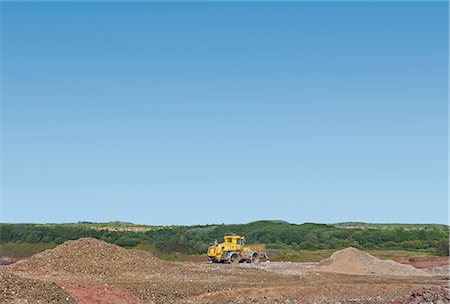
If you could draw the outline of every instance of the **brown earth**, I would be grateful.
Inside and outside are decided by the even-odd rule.
[[[322,286],[275,287],[258,289],[252,288],[236,289],[231,292],[225,291],[207,294],[185,300],[183,303],[231,303],[235,304],[258,303],[262,304],[281,303],[300,303],[304,304],[311,303],[394,303],[398,304],[415,303],[426,303],[430,304],[439,303],[449,303],[450,295],[447,288],[433,286],[419,289],[410,295],[398,298],[392,300],[391,295],[398,295],[408,292],[409,287],[392,285],[387,287],[383,285],[373,284],[359,284],[355,285],[354,289],[349,288],[348,284],[333,283]]]
[[[0,266],[3,265],[8,265],[13,264],[20,260],[19,258],[6,256],[0,256]]]
[[[0,303],[16,304],[23,303],[62,303],[73,304],[77,303],[73,298],[60,287],[51,282],[43,282],[38,280],[20,277],[11,273],[0,271]]]
[[[450,258],[448,257],[406,257],[408,258],[403,258],[396,260],[398,262],[403,264],[407,264],[420,269],[436,267],[441,267],[450,265]]]
[[[76,300],[78,304],[105,304],[116,303],[139,304],[143,304],[144,302],[136,296],[131,293],[127,290],[116,287],[110,286],[107,284],[71,284],[63,285],[62,288],[67,292],[73,296]]]
[[[321,303],[325,302],[356,303],[388,303],[395,299],[403,300],[423,290],[442,290],[447,293],[448,278],[442,276],[392,275],[397,273],[388,270],[386,274],[366,275],[353,275],[318,271],[314,263],[263,263],[255,265],[241,264],[237,266],[203,263],[182,263],[162,261],[143,251],[128,250],[94,239],[81,239],[76,241],[67,242],[51,250],[46,251],[12,265],[1,267],[2,272],[25,281],[16,284],[17,292],[25,296],[29,284],[28,280],[56,288],[51,292],[63,302],[68,292],[78,303],[108,303],[112,304],[127,303],[277,303]],[[33,294],[35,301],[30,303],[51,303],[41,294]],[[366,257],[352,262],[362,267],[365,262],[374,261]],[[345,261],[351,269],[355,269],[351,261],[343,255],[338,261]],[[1,299],[6,298],[2,291]],[[0,281],[1,289],[4,283]]]
[[[434,303],[450,303],[450,295],[448,289],[441,287],[432,286],[434,287],[424,288],[420,290],[413,292],[410,296],[398,299],[392,302],[398,304],[411,304]]]

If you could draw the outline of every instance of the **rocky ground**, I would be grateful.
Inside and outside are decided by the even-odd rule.
[[[363,252],[351,249],[343,251],[334,255],[334,260],[322,263],[329,269],[319,269],[316,263],[298,263],[264,262],[257,264],[240,264],[236,266],[204,263],[180,263],[163,261],[143,251],[128,250],[94,239],[81,239],[76,241],[72,241],[14,264],[0,267],[0,303],[82,303],[107,304],[129,303],[133,304],[154,303],[337,303],[407,303],[426,303],[430,297],[436,295],[432,303],[449,303],[448,277],[414,269],[395,263],[388,263],[388,267],[377,260]],[[370,274],[376,268],[378,272]],[[355,269],[364,273],[355,273]],[[421,299],[425,302],[416,302]]]
[[[427,288],[423,288],[417,291],[413,292],[410,296],[398,299],[392,302],[398,304],[414,304],[433,303],[440,304],[449,303],[448,289],[441,287],[434,286]]]
[[[0,272],[0,299],[1,303],[57,303],[77,304],[77,303],[70,294],[66,292],[58,285],[52,282],[43,282],[38,280],[21,277],[8,272]]]

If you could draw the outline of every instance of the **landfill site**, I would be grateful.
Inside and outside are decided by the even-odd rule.
[[[264,261],[257,263],[241,263],[236,265],[214,264],[207,262],[173,262],[161,260],[144,251],[126,249],[92,238],[85,238],[73,241],[69,241],[55,248],[37,254],[29,258],[0,268],[0,303],[54,303],[107,304],[129,303],[133,304],[154,303],[345,303],[449,303],[450,298],[448,286],[448,265],[430,269],[424,268],[420,269],[392,261],[381,260],[369,254],[354,248],[347,248],[336,252],[329,258],[317,263],[274,262]]]

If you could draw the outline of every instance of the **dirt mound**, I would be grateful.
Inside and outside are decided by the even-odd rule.
[[[126,272],[131,272],[133,273],[152,270],[156,268],[161,267],[163,262],[153,256],[147,252],[138,250],[128,250],[112,244],[92,238],[83,238],[75,241],[68,241],[63,244],[35,255],[26,260],[22,260],[10,266],[13,271],[29,272],[39,274],[45,274],[66,272],[79,275],[86,274],[99,275],[118,274]]]
[[[367,253],[355,248],[350,247],[333,253],[330,258],[321,261],[316,269],[318,271],[351,274],[373,274],[380,275],[403,276],[429,276],[429,274],[421,270],[415,268],[409,265],[404,265],[391,260],[381,260]]]
[[[57,303],[76,304],[77,302],[68,294],[64,290],[53,283],[49,283],[27,278],[22,278],[16,275],[6,272],[0,271],[0,303],[43,303]]]

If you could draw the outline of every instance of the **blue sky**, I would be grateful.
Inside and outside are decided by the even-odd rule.
[[[444,2],[362,2],[170,3],[90,3],[2,3],[2,222],[56,222],[120,220],[151,224],[241,223],[259,219],[280,219],[297,223],[308,221],[329,223],[342,221],[447,223],[447,160],[448,4]]]

